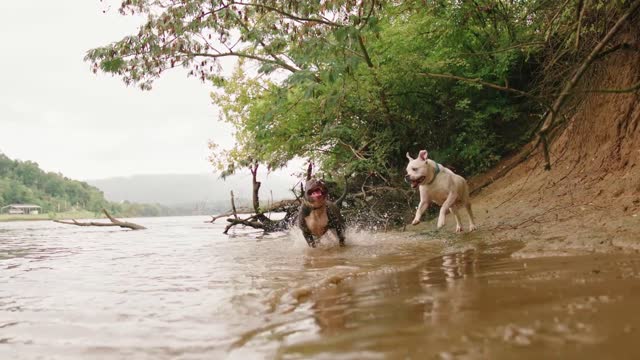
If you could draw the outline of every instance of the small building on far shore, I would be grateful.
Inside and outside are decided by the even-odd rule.
[[[37,205],[29,204],[12,204],[0,208],[0,213],[15,214],[21,214],[36,215],[40,213],[41,207]]]

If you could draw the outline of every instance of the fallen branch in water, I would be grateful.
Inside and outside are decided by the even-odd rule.
[[[231,210],[221,215],[213,216],[211,221],[206,221],[211,223],[220,218],[225,218],[228,223],[223,232],[225,235],[234,225],[241,225],[263,230],[266,232],[280,231],[288,228],[297,214],[301,203],[301,198],[296,194],[294,188],[292,190],[297,199],[288,199],[275,202],[266,208],[260,208],[259,191],[261,184],[257,179],[258,163],[253,163],[250,168],[252,175],[253,203],[253,209],[244,209],[241,211],[236,210],[234,194],[232,190],[230,194],[231,198]],[[280,220],[271,220],[266,214],[274,212],[285,212],[284,218]],[[312,164],[310,163],[307,170],[307,177],[311,176]],[[253,214],[247,218],[240,218],[238,214]]]
[[[227,217],[232,216],[234,217],[225,219],[229,223],[223,232],[225,235],[234,225],[241,225],[263,230],[269,232],[287,229],[289,222],[297,212],[300,202],[299,200],[283,200],[275,203],[265,210],[259,209],[260,211],[245,219],[240,218],[236,209],[233,191],[230,192],[232,212]],[[264,214],[270,212],[286,212],[284,219],[276,221],[270,219],[266,216]]]
[[[236,225],[241,225],[248,226],[254,228],[263,230],[268,231],[266,224],[262,222],[255,221],[255,216],[246,219],[234,218],[229,218],[226,220],[230,223],[224,228],[226,229],[222,232],[227,235],[230,228]]]
[[[98,222],[79,222],[74,219],[70,221],[58,220],[53,220],[54,222],[63,224],[81,226],[118,226],[124,228],[128,228],[132,230],[139,230],[146,229],[145,227],[134,223],[126,222],[113,218],[104,208],[103,211],[107,218],[111,221],[110,223]]]
[[[233,215],[233,212],[230,211],[225,213],[213,216],[212,214],[211,216],[212,220],[205,221],[205,223],[213,223],[217,220],[221,218],[225,218]],[[250,213],[252,212],[247,209],[247,212],[245,213]],[[245,212],[240,212],[243,213]]]
[[[293,206],[297,208],[301,203],[299,199],[285,199],[287,200],[282,200],[272,203],[268,208],[264,209],[263,213],[278,212],[286,212],[289,208]],[[254,210],[247,208],[241,208],[234,213],[233,210],[217,215],[211,215],[212,220],[205,221],[205,223],[213,223],[217,220],[223,218],[227,218],[233,216],[237,218],[237,215],[243,215],[254,214]]]
[[[232,216],[236,218],[238,218],[237,214],[251,214],[254,212],[252,209],[246,208],[241,208],[240,211],[236,211],[235,205],[233,191],[231,191],[232,206],[232,210],[226,212],[218,215],[211,215],[212,219],[209,221],[204,221],[207,223],[213,223],[217,220],[221,218],[226,218]]]
[[[260,186],[256,176],[258,165],[254,164],[251,169],[252,175],[253,203],[253,209],[243,209],[239,212],[236,208],[234,193],[230,192],[231,210],[222,214],[214,216],[206,223],[212,223],[221,218],[225,218],[228,223],[223,232],[225,235],[233,227],[237,225],[246,226],[262,230],[265,232],[270,232],[286,230],[293,224],[302,203],[304,190],[301,182],[297,183],[291,190],[296,198],[277,201],[270,204],[265,208],[261,208],[258,193]],[[347,192],[347,178],[345,175],[345,186],[343,194],[333,202],[339,206],[346,196]],[[273,220],[267,215],[271,213],[284,213],[284,217],[279,220]],[[309,163],[306,173],[307,181],[311,178],[313,164]],[[300,194],[297,193],[295,189],[300,184]],[[240,214],[251,215],[245,218],[240,218]]]

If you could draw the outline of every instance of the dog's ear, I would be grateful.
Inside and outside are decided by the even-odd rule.
[[[419,158],[424,161],[426,161],[428,157],[428,152],[425,150],[421,150],[419,153]]]
[[[409,158],[407,159],[411,161],[414,160],[410,155],[408,151],[406,154],[406,157]]]

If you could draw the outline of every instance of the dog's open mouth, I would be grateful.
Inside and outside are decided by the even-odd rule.
[[[413,188],[415,188],[419,186],[424,181],[426,177],[424,176],[421,177],[416,179],[412,179],[411,182],[412,189]]]
[[[326,195],[321,187],[317,187],[319,188],[313,189],[309,192],[309,197],[314,200],[322,198]]]

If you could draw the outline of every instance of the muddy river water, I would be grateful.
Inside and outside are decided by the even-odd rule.
[[[324,239],[320,249],[308,249],[299,232],[266,235],[239,229],[231,238],[221,234],[223,224],[205,224],[202,217],[136,219],[150,229],[138,232],[105,228],[84,228],[45,222],[0,223],[0,359],[453,359],[605,359],[640,359],[640,255],[607,255],[527,259],[511,256],[523,243],[483,238],[482,231],[472,234],[348,231],[346,248],[339,248],[333,238]]]

